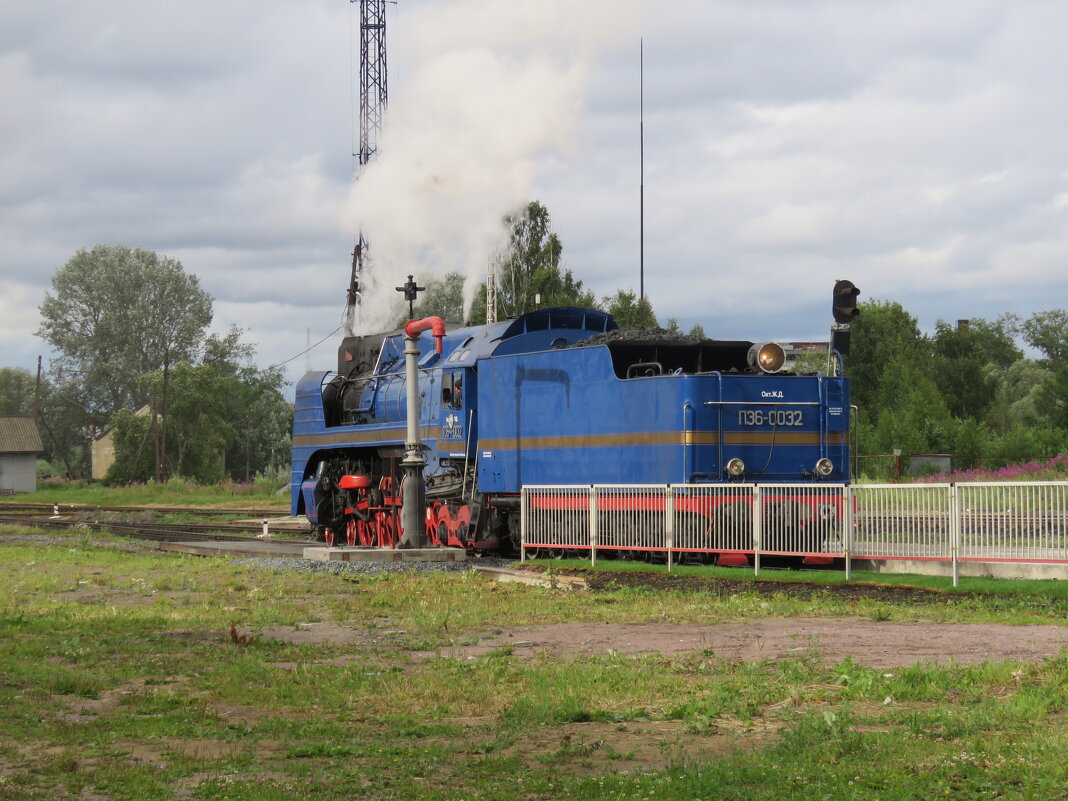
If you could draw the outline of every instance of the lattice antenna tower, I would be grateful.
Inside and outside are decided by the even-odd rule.
[[[360,10],[360,63],[359,70],[360,138],[358,152],[352,155],[358,159],[358,175],[376,154],[387,105],[386,8],[387,0],[350,0],[350,3],[358,3]],[[353,251],[352,270],[347,298],[345,320],[350,329],[355,309],[361,301],[361,282],[366,259],[367,243],[361,231]]]

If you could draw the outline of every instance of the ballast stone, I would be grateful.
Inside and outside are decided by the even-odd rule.
[[[466,551],[458,548],[420,548],[404,549],[343,547],[306,547],[303,551],[303,559],[319,561],[369,562],[458,562],[465,561],[467,557]]]

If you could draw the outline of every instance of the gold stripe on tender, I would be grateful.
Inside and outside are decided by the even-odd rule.
[[[719,433],[714,431],[701,431],[693,432],[672,431],[668,432],[635,432],[624,434],[584,435],[565,435],[534,437],[482,439],[477,446],[484,450],[512,450],[524,448],[559,448],[688,445],[715,445],[719,443]],[[744,446],[769,445],[774,444],[794,446],[819,446],[819,432],[770,432],[724,432],[723,445]],[[829,432],[826,439],[829,445],[848,444],[848,435],[842,432]]]

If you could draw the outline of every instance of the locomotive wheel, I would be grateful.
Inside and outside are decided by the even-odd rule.
[[[445,522],[440,522],[436,530],[437,544],[443,546],[447,546],[449,543],[449,536],[448,527]]]

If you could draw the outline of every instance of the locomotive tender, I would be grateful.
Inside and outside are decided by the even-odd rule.
[[[482,549],[515,547],[519,542],[520,488],[533,485],[764,483],[781,484],[845,483],[849,478],[849,385],[847,377],[782,372],[786,353],[774,343],[707,340],[619,329],[611,316],[601,311],[569,307],[537,310],[510,320],[472,327],[446,327],[439,355],[431,338],[418,339],[419,431],[425,448],[426,536],[430,544]],[[336,372],[309,372],[298,382],[293,441],[292,514],[306,514],[322,539],[355,545],[396,546],[400,539],[400,492],[405,439],[404,331],[343,339]]]

